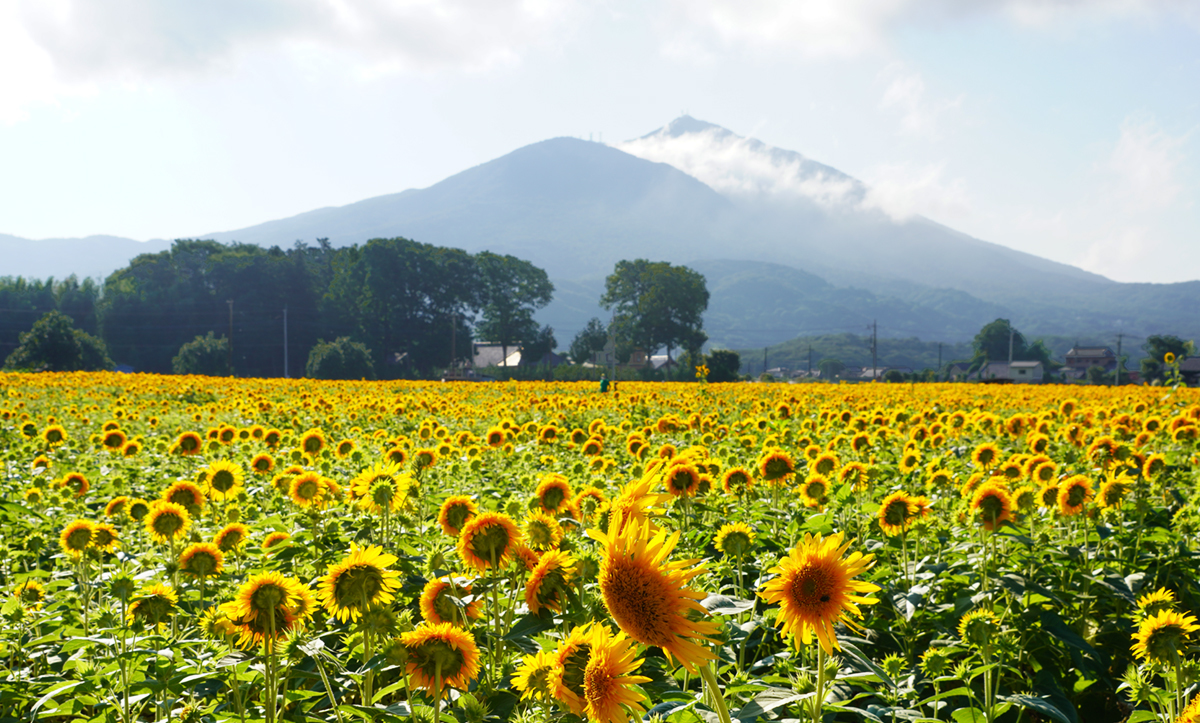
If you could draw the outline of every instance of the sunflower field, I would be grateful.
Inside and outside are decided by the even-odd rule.
[[[1200,394],[1185,387],[1082,387],[973,385],[624,383],[602,395],[592,383],[328,382],[77,373],[0,376],[0,486],[0,721],[408,721],[457,723],[650,720],[689,723],[864,721],[1038,722],[1200,721],[1200,652],[1197,478]]]

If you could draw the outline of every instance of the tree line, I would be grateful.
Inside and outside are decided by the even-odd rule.
[[[474,336],[509,346],[523,345],[527,354],[553,350],[553,330],[536,324],[532,314],[551,300],[554,289],[545,271],[522,259],[484,251],[476,254],[393,237],[335,249],[325,238],[312,245],[298,241],[291,249],[203,240],[177,240],[168,251],[138,256],[99,285],[90,280],[32,281],[17,277],[0,278],[0,352],[8,368],[31,368],[29,354],[15,356],[37,321],[44,319],[39,339],[53,333],[64,345],[63,324],[73,325],[76,339],[96,338],[112,363],[148,373],[195,371],[213,373],[224,357],[224,370],[246,377],[302,376],[313,354],[352,366],[343,375],[389,378],[421,377],[471,357]],[[180,362],[201,368],[180,369]]]

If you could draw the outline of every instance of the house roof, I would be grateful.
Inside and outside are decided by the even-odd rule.
[[[1042,365],[1042,362],[1038,361],[1013,361],[1010,366],[1014,368],[1035,368]]]
[[[1188,357],[1177,363],[1181,372],[1200,372],[1200,357]]]

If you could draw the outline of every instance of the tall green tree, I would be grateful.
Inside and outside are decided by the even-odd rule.
[[[985,363],[996,361],[1008,361],[1011,338],[1012,361],[1040,361],[1047,370],[1055,365],[1051,352],[1040,339],[1029,344],[1022,333],[1015,329],[1008,319],[997,319],[983,326],[972,342],[975,353],[970,370],[973,372],[981,368]]]
[[[436,367],[449,366],[452,355],[457,359],[469,358],[471,337],[467,322],[481,306],[481,283],[475,257],[461,250],[439,247],[402,238],[369,240],[364,246],[341,249],[334,260],[334,274],[323,306],[333,326],[346,335],[362,340],[372,351],[377,373],[383,378],[395,378],[411,372],[427,375]]]
[[[503,355],[507,361],[508,346],[535,340],[540,330],[532,315],[552,300],[554,288],[545,271],[529,262],[512,256],[483,251],[475,255],[481,289],[482,317],[475,329],[480,338],[501,344]]]
[[[568,350],[568,355],[574,363],[581,364],[589,360],[593,354],[603,350],[607,342],[608,336],[608,329],[599,318],[594,317],[587,322],[584,328],[574,337]]]
[[[41,371],[90,371],[111,370],[114,366],[102,341],[75,327],[70,317],[57,311],[50,311],[35,323],[30,331],[21,334],[19,346],[7,358],[4,365],[5,369]]]
[[[7,357],[19,346],[21,334],[30,330],[36,321],[48,312],[57,309],[53,279],[49,279],[44,282],[36,279],[27,279],[19,277],[0,277],[0,357]]]
[[[605,292],[600,301],[603,308],[615,311],[613,328],[619,343],[643,348],[649,354],[666,347],[669,355],[673,348],[681,348],[695,354],[707,339],[703,329],[702,315],[707,308],[709,297],[704,276],[685,266],[673,266],[667,262],[655,262],[639,259],[634,261],[620,261],[607,279]]]
[[[708,381],[716,383],[737,381],[739,377],[740,365],[740,356],[737,352],[729,350],[714,350],[707,356],[706,363],[709,368]]]
[[[184,344],[172,361],[172,373],[184,375],[229,376],[232,372],[229,362],[229,346],[227,337],[217,337],[210,331],[205,335],[196,337],[191,341]]]
[[[1142,346],[1148,356],[1140,361],[1141,375],[1144,381],[1162,380],[1165,375],[1164,357],[1170,353],[1180,360],[1194,353],[1194,342],[1186,341],[1174,335],[1150,335]]]

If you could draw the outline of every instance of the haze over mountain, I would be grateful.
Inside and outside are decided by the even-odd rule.
[[[877,320],[881,335],[952,341],[968,339],[985,323],[1004,315],[1026,334],[1174,333],[1187,337],[1200,336],[1200,324],[1189,312],[1200,300],[1200,281],[1175,284],[1124,284],[1066,265],[977,239],[907,212],[860,181],[793,151],[771,147],[685,115],[647,136],[611,146],[565,137],[532,144],[432,185],[199,238],[289,246],[299,239],[329,238],[336,247],[394,235],[475,252],[486,249],[525,258],[546,269],[557,286],[556,298],[539,317],[556,328],[561,347],[598,309],[604,279],[619,259],[645,258],[689,264],[707,276],[712,297],[705,325],[715,345],[743,348],[777,343],[804,333],[860,332]],[[0,250],[7,251],[4,273],[40,276],[93,275],[81,252],[60,239],[51,245],[59,265],[30,267],[23,259],[41,257],[44,243],[0,236]],[[107,257],[117,269],[135,253],[162,249],[163,241],[143,247],[124,239],[92,237],[77,242],[91,263]]]

